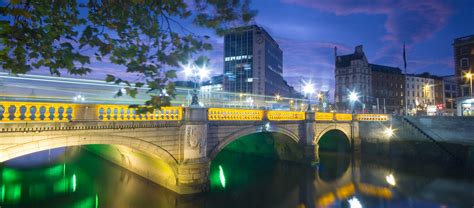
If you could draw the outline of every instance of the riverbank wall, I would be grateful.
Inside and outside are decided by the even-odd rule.
[[[391,121],[381,122],[359,122],[361,145],[361,155],[364,157],[377,157],[384,160],[413,160],[447,166],[462,166],[470,169],[474,169],[474,118],[448,117],[392,117]],[[386,129],[391,127],[394,131],[393,135],[388,135]]]

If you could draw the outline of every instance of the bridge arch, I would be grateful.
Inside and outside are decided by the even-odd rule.
[[[47,137],[40,139],[31,139],[31,141],[5,148],[0,153],[0,162],[2,162],[25,155],[50,149],[65,147],[89,145],[110,145],[120,147],[124,147],[133,151],[128,152],[133,152],[147,158],[158,159],[153,163],[163,165],[162,167],[166,168],[162,174],[157,174],[161,170],[151,170],[151,180],[159,184],[171,189],[177,184],[178,168],[178,161],[167,151],[159,146],[135,137],[131,137],[116,135],[89,134],[87,135],[67,136]],[[140,175],[142,173],[137,172],[137,168],[143,172],[145,164],[133,164],[129,161],[121,161],[125,163],[117,164]],[[142,161],[146,161],[139,156]],[[131,165],[133,167],[127,167],[127,165]],[[110,161],[114,163],[118,161]]]
[[[321,138],[328,132],[336,130],[342,132],[348,140],[349,144],[351,143],[352,133],[350,124],[343,124],[341,125],[332,125],[326,126],[321,128],[317,126],[315,128],[315,138],[314,136],[313,144],[318,144]]]
[[[242,137],[253,134],[258,133],[263,133],[267,132],[272,133],[279,133],[285,135],[291,139],[293,141],[298,144],[300,141],[300,137],[296,134],[290,130],[286,128],[278,126],[272,126],[264,131],[262,127],[247,127],[236,131],[232,133],[224,138],[210,151],[209,158],[212,160],[228,145],[234,141]]]

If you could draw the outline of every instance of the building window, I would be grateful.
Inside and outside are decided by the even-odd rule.
[[[460,64],[462,68],[466,68],[469,67],[469,62],[468,58],[463,58],[460,60]]]
[[[461,54],[463,55],[468,54],[468,47],[466,46],[464,47],[462,47],[461,50]]]

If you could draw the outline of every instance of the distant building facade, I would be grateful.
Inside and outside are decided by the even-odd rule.
[[[283,72],[283,53],[278,44],[264,29],[255,25],[242,27],[234,28],[226,33],[224,39],[224,68],[223,87],[224,91],[239,93],[275,96],[277,93],[281,96],[289,96],[289,87],[284,81],[282,76]]]
[[[372,84],[372,106],[373,112],[380,113],[395,113],[399,114],[403,113],[403,109],[405,108],[405,79],[402,73],[400,68],[393,67],[374,64],[369,64],[371,70]]]
[[[336,85],[334,101],[336,110],[339,111],[346,111],[353,108],[357,111],[366,109],[371,104],[370,100],[371,90],[371,72],[368,61],[363,50],[363,45],[358,45],[352,54],[337,56],[337,49],[335,49],[335,81]],[[357,93],[358,97],[358,102],[355,102],[354,106],[350,106],[352,104],[349,98],[351,92]]]
[[[444,99],[445,97],[444,104],[445,114],[448,115],[456,115],[456,111],[457,107],[456,99],[458,94],[456,75],[450,75],[450,76],[446,76],[442,77],[443,79]]]
[[[408,113],[411,115],[417,114],[419,112],[425,112],[432,111],[431,107],[435,106],[435,94],[434,79],[430,78],[423,77],[419,75],[410,74],[406,74],[405,76],[406,90],[405,94],[408,108]]]
[[[469,79],[465,77],[465,74],[469,73],[474,73],[474,35],[470,35],[468,36],[462,37],[454,39],[453,46],[454,57],[455,75],[457,80],[458,88],[458,97],[471,96]]]

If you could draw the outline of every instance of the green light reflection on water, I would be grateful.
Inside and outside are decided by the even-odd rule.
[[[10,183],[14,181],[15,181],[20,178],[18,172],[14,170],[9,168],[4,168],[2,171],[2,183]]]
[[[98,194],[96,194],[95,197],[95,207],[98,208],[98,202],[99,198],[98,200]]]
[[[1,189],[1,193],[0,198],[1,196],[1,201],[3,204],[5,197],[5,185],[2,185]]]
[[[73,174],[72,179],[72,184],[73,192],[77,191],[76,190],[76,174]]]
[[[221,184],[222,187],[225,188],[226,182],[226,181],[223,169],[221,165],[219,165],[219,177]]]

